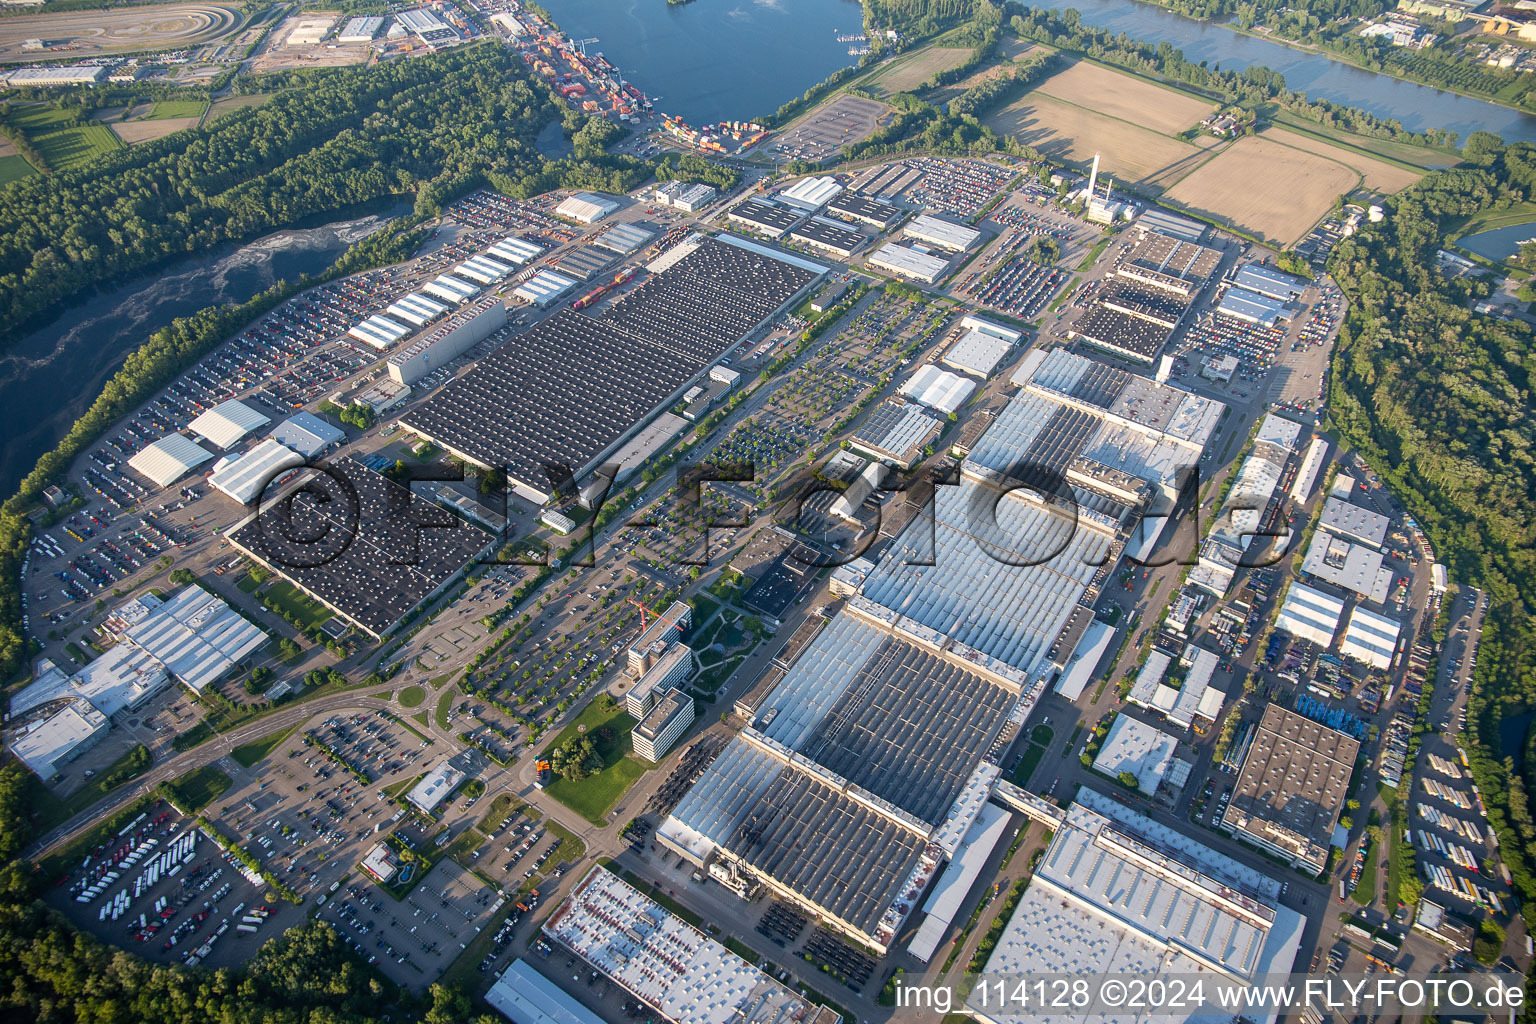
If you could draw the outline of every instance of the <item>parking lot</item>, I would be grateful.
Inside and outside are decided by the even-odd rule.
[[[438,978],[492,918],[505,900],[491,887],[452,861],[444,858],[401,900],[372,885],[352,884],[339,891],[324,905],[319,917],[331,923],[350,946],[393,981],[419,991]]]
[[[802,160],[818,162],[837,152],[841,147],[860,141],[873,132],[889,108],[879,101],[844,94],[819,107],[789,129],[770,138],[762,147],[762,154],[776,160]]]
[[[158,803],[58,879],[47,900],[81,928],[106,942],[126,947],[154,962],[234,966],[247,960],[259,942],[304,919],[301,908],[271,898],[259,877],[252,880],[242,866],[168,804]]]

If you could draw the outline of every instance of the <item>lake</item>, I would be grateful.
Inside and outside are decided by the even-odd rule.
[[[1457,245],[1478,255],[1494,261],[1502,261],[1516,254],[1520,243],[1536,235],[1536,223],[1527,223],[1483,231],[1457,240]]]
[[[55,446],[131,353],[153,333],[172,320],[217,303],[242,303],[280,280],[323,273],[351,244],[411,209],[409,204],[394,203],[379,212],[312,227],[276,232],[240,246],[224,246],[204,254],[179,259],[148,274],[81,297],[65,311],[0,352],[0,430],[8,441],[0,450],[0,494],[10,494],[42,454]]]

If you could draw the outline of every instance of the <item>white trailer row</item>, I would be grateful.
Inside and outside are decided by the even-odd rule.
[[[1464,777],[1461,768],[1452,762],[1435,754],[1430,754],[1428,758],[1430,766],[1436,771],[1449,778],[1458,780]]]
[[[172,877],[194,859],[198,832],[188,832],[171,841],[170,845],[157,856],[151,858],[142,874],[135,884],[135,896],[150,889],[163,877]]]

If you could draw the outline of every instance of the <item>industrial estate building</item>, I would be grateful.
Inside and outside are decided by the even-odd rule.
[[[388,634],[419,606],[441,594],[495,543],[495,538],[348,456],[329,463],[324,472],[310,470],[302,486],[316,496],[295,495],[294,500],[274,503],[241,521],[226,534],[232,546],[262,564],[376,639]]]
[[[541,925],[542,936],[571,953],[666,1020],[688,1024],[839,1024],[840,1015],[805,999],[663,907],[602,866],[595,866],[574,886],[569,896]],[[541,985],[530,986],[534,997],[550,1002]]]
[[[1242,984],[1291,971],[1302,941],[1305,917],[1278,904],[1282,885],[1220,853],[1084,787],[1066,811],[1040,800],[1028,809],[1055,833],[984,968],[988,976],[1207,975],[1224,982]],[[1058,1018],[1033,1012],[1003,1012],[972,993],[965,1010],[985,1024],[1012,1024]],[[1169,1014],[1170,1020],[1201,1019],[1181,1012]],[[1109,1019],[1077,1012],[1073,1019]]]
[[[1069,327],[1069,334],[1093,346],[1129,360],[1147,365],[1153,363],[1204,287],[1220,266],[1220,251],[1148,230],[1108,278],[1101,284],[1093,305]]]
[[[864,224],[883,231],[888,229],[903,215],[901,208],[852,192],[843,192],[827,204],[825,212],[840,219]]]
[[[619,203],[612,198],[588,192],[577,192],[564,200],[555,207],[555,215],[584,224],[593,224],[619,209]]]
[[[944,426],[944,421],[928,412],[919,404],[892,398],[875,408],[848,439],[851,447],[906,471],[921,461],[925,449],[936,441]]]
[[[387,365],[389,376],[398,383],[411,385],[430,373],[450,363],[505,326],[507,321],[506,308],[499,298],[486,297],[450,316],[430,333],[420,337],[391,356]]]
[[[875,251],[867,260],[868,266],[929,284],[934,284],[946,274],[949,268],[949,260],[910,247],[888,242]]]
[[[1301,433],[1301,425],[1271,412],[1261,421],[1248,456],[1240,467],[1216,522],[1201,545],[1198,564],[1190,571],[1189,583],[1219,598],[1225,598],[1239,566],[1247,564],[1246,554],[1256,542],[1268,540],[1263,531],[1265,523],[1273,521],[1276,500],[1284,496],[1279,487],[1287,464],[1298,449]]]
[[[108,730],[111,718],[122,712],[135,710],[175,681],[199,692],[257,651],[269,639],[267,634],[216,596],[193,584],[163,600],[151,594],[138,597],[113,613],[118,642],[71,676],[47,659],[39,662],[37,678],[10,698],[9,723],[22,729],[12,737],[12,751],[45,782],[56,777],[59,767],[92,746]]]
[[[650,415],[670,404],[723,353],[808,289],[825,270],[823,266],[725,235],[691,240],[674,248],[686,250],[669,268],[654,274],[597,317],[563,309],[496,350],[401,420],[412,430],[478,467],[503,467],[517,493],[542,504],[566,478],[581,479],[627,441]]]
[[[771,239],[780,238],[802,218],[802,212],[764,200],[753,198],[737,204],[727,215],[729,220],[747,227],[758,234]]]
[[[985,378],[990,377],[1013,350],[1014,346],[1022,336],[1021,332],[1011,330],[974,317],[967,317],[961,323],[966,332],[945,351],[943,359],[944,364],[962,372]]]
[[[272,438],[306,458],[311,458],[345,439],[343,431],[307,411],[301,411],[283,422],[272,433]]]
[[[1252,736],[1230,802],[1220,822],[1222,828],[1311,873],[1324,871],[1338,821],[1348,795],[1348,785],[1360,747],[1357,739],[1271,702]]]
[[[187,428],[219,448],[229,448],[248,434],[268,424],[271,419],[253,407],[235,399],[231,399],[205,411],[191,421]]]
[[[128,461],[129,467],[159,487],[166,487],[178,480],[195,468],[212,459],[214,455],[195,441],[181,434],[169,434],[148,445],[133,455]]]
[[[902,232],[903,238],[914,240],[954,252],[963,252],[974,246],[981,236],[980,230],[929,215],[919,215],[905,225]]]
[[[945,370],[935,364],[930,363],[922,366],[899,387],[900,393],[946,417],[956,414],[976,390],[975,382]]]

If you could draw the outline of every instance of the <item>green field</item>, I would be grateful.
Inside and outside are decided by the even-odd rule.
[[[171,786],[178,796],[178,802],[182,809],[190,813],[201,809],[232,787],[232,781],[229,776],[215,766],[209,765],[197,769],[175,780]]]
[[[577,782],[555,777],[545,787],[545,792],[596,825],[604,823],[608,813],[632,785],[649,770],[649,766],[632,756],[631,732],[636,722],[618,704],[606,710],[593,700],[544,750],[540,757],[547,758],[552,750],[576,738],[584,725],[587,734],[592,736],[603,766],[598,772]],[[616,732],[613,741],[605,744],[596,739],[595,733],[606,725]]]
[[[23,157],[17,154],[0,157],[0,186],[27,177],[37,173],[36,169]]]
[[[173,101],[159,101],[155,103],[151,113],[143,119],[147,120],[160,120],[190,117],[199,117],[208,109],[208,103],[200,100],[177,100]]]
[[[91,124],[38,135],[31,140],[49,166],[55,170],[66,170],[82,165],[99,156],[114,151],[122,146],[121,140],[105,125]]]
[[[407,709],[416,707],[423,703],[426,698],[426,692],[422,686],[410,686],[402,690],[399,699],[400,706]]]
[[[266,757],[298,727],[297,724],[238,747],[232,753],[233,758],[244,767],[251,767]]]
[[[265,595],[285,619],[291,617],[298,620],[300,630],[307,630],[330,618],[332,613],[320,603],[312,599],[284,580],[277,580],[266,590]]]

